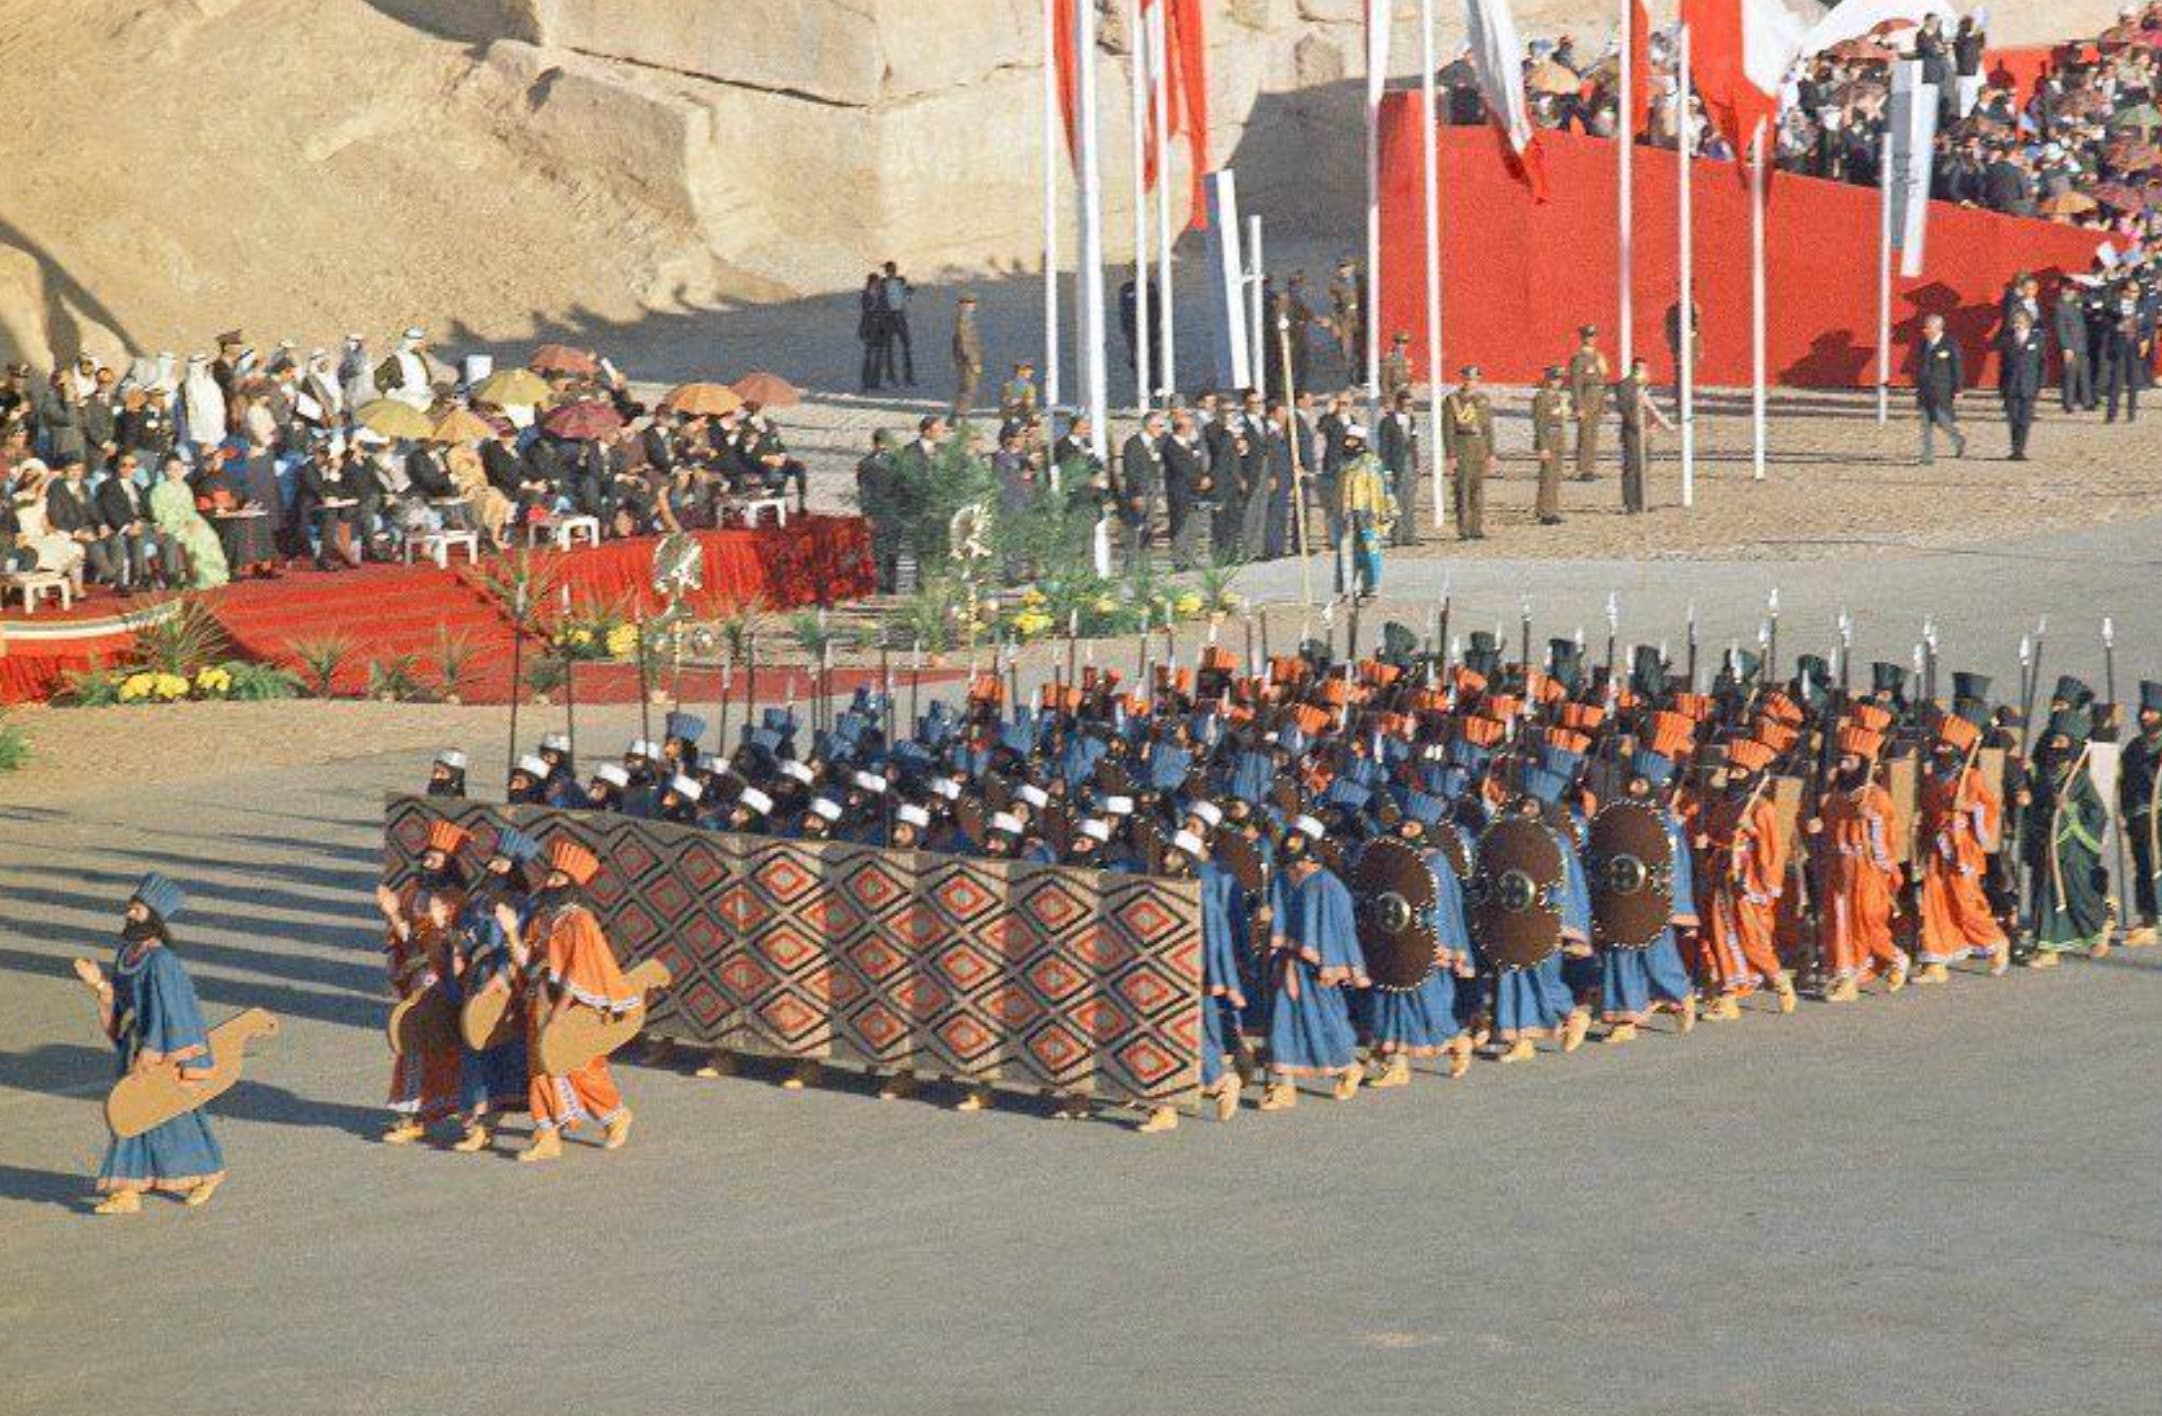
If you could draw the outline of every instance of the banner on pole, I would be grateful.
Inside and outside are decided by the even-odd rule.
[[[1933,148],[1939,100],[1937,85],[1922,82],[1922,64],[1918,61],[1903,61],[1893,64],[1893,82],[1888,122],[1891,136],[1891,170],[1885,179],[1893,202],[1892,231],[1893,250],[1899,254],[1901,278],[1916,278],[1922,273],[1928,216]]]
[[[1242,388],[1258,383],[1250,364],[1251,347],[1245,286],[1246,268],[1235,173],[1229,169],[1208,173],[1205,186],[1209,218],[1207,248],[1210,276],[1209,322],[1216,388]]]

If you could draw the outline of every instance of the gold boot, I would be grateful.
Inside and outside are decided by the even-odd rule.
[[[1364,1078],[1364,1072],[1355,1064],[1354,1066],[1339,1073],[1332,1091],[1333,1099],[1340,1101],[1349,1100],[1355,1096]]]
[[[2026,967],[2039,970],[2058,967],[2060,961],[2058,951],[2039,947],[2026,961]]]
[[[634,1119],[634,1114],[630,1108],[623,1106],[605,1126],[606,1134],[602,1149],[613,1151],[621,1149],[626,1144]]]
[[[1262,1111],[1274,1111],[1292,1109],[1297,1103],[1297,1091],[1295,1085],[1289,1082],[1272,1082],[1267,1084],[1257,1108]]]
[[[723,1049],[716,1048],[709,1055],[707,1062],[694,1071],[694,1076],[709,1079],[735,1075],[738,1069],[737,1061],[733,1054]]]
[[[206,1178],[190,1189],[184,1197],[184,1203],[190,1207],[199,1207],[206,1205],[224,1181],[225,1176],[221,1174]]]
[[[1457,1040],[1450,1048],[1448,1054],[1448,1075],[1451,1080],[1460,1079],[1470,1070],[1473,1050],[1469,1037],[1464,1037]]]
[[[517,1162],[530,1163],[551,1160],[561,1157],[562,1147],[559,1131],[553,1127],[536,1130],[528,1147],[516,1155]]]
[[[450,1147],[454,1151],[464,1153],[475,1153],[487,1148],[490,1141],[490,1131],[485,1123],[476,1121],[466,1127],[461,1138]]]
[[[1368,1085],[1375,1089],[1386,1089],[1406,1086],[1412,1081],[1412,1074],[1408,1058],[1400,1054],[1388,1058],[1382,1070],[1369,1080]]]
[[[1220,1123],[1232,1120],[1238,1111],[1243,1084],[1237,1072],[1233,1072],[1223,1078],[1213,1097],[1216,1118]]]
[[[141,1206],[140,1192],[133,1190],[116,1190],[110,1192],[93,1207],[91,1212],[98,1215],[118,1215],[139,1213]]]
[[[1919,986],[1941,984],[1949,980],[1950,975],[1948,966],[1940,962],[1926,963],[1914,978],[1914,982]]]
[[[1774,982],[1774,986],[1778,1001],[1779,1012],[1784,1015],[1790,1015],[1795,1011],[1798,1003],[1796,990],[1790,974],[1781,973]],[[1738,1004],[1733,1016],[1739,1017]]]
[[[1838,982],[1824,994],[1824,1001],[1828,1003],[1848,1003],[1857,1001],[1860,992],[1856,980],[1850,977]]]
[[[879,1088],[878,1097],[881,1101],[905,1099],[914,1096],[919,1086],[913,1070],[901,1069],[885,1080]]]
[[[1136,1129],[1141,1134],[1160,1134],[1176,1129],[1178,1122],[1178,1114],[1175,1108],[1167,1106],[1160,1106],[1152,1109]]]
[[[410,1117],[400,1117],[383,1132],[381,1139],[383,1143],[393,1145],[409,1144],[425,1136],[425,1128],[417,1119]]]
[[[993,1097],[991,1089],[987,1086],[971,1086],[965,1092],[961,1100],[956,1103],[955,1109],[964,1112],[978,1112],[991,1109],[993,1105]]]
[[[2087,951],[2087,957],[2092,960],[2098,960],[2106,958],[2111,951],[2111,946],[2106,936],[2096,940]]]
[[[781,1084],[784,1090],[801,1090],[818,1082],[822,1074],[821,1064],[817,1060],[806,1059],[798,1061],[791,1073]]]
[[[1905,967],[1899,966],[1893,968],[1886,977],[1886,994],[1895,994],[1904,989],[1908,981],[1908,973]]]
[[[1635,1040],[1638,1034],[1637,1025],[1625,1022],[1611,1025],[1603,1040],[1606,1044],[1621,1044]]]
[[[1996,946],[1989,954],[1990,965],[1988,972],[1991,977],[2002,977],[2009,971],[2011,964],[2010,945],[2007,943]]]
[[[1511,1063],[1534,1059],[1536,1055],[1536,1047],[1530,1038],[1519,1038],[1500,1054],[1497,1060],[1503,1063]]]
[[[1564,1023],[1562,1042],[1562,1050],[1564,1054],[1572,1053],[1582,1045],[1588,1033],[1591,1019],[1588,1010],[1580,1008],[1570,1012]]]
[[[2122,942],[2127,949],[2135,949],[2154,945],[2157,941],[2157,928],[2152,924],[2144,924],[2133,928],[2126,933]]]
[[[1693,1031],[1698,1019],[1698,999],[1693,993],[1683,999],[1679,1007],[1679,1015],[1678,1030],[1681,1035],[1686,1035]]]

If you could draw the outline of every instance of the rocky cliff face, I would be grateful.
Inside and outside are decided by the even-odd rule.
[[[1040,0],[376,0],[1,1],[0,49],[18,119],[0,141],[0,352],[43,360],[77,350],[188,349],[235,322],[260,340],[293,330],[327,342],[349,327],[374,334],[419,319],[464,342],[629,324],[724,303],[847,289],[888,256],[921,273],[1025,271],[1040,264]],[[1354,232],[1363,171],[1358,146],[1363,0],[1209,0],[1214,160],[1239,168],[1245,200],[1279,231]],[[1104,0],[1107,233],[1116,260],[1130,232],[1125,0]],[[1518,0],[1524,30],[1551,34],[1581,21],[1580,39],[1596,49],[1611,27],[1605,2]],[[1999,27],[2079,28],[2110,5],[2000,5]],[[1397,71],[1416,69],[1415,3],[1398,0]],[[1455,52],[1461,9],[1443,0],[1445,58]]]

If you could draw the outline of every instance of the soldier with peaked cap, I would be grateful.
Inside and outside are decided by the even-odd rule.
[[[449,976],[452,966],[452,928],[466,901],[466,878],[458,857],[471,838],[468,832],[448,820],[431,822],[417,878],[398,892],[379,886],[377,900],[387,926],[384,947],[391,997],[400,1000],[416,997]],[[422,1138],[430,1124],[453,1116],[458,1106],[460,1058],[455,1044],[422,1049],[409,1048],[395,1057],[388,1103],[395,1119],[381,1137],[386,1144],[405,1144]]]
[[[1931,760],[1921,785],[1919,983],[1936,984],[1948,978],[1949,965],[1976,954],[1989,958],[1993,975],[2003,975],[2009,964],[2009,941],[1993,910],[1984,885],[1989,853],[1999,846],[2002,800],[1975,762],[1987,716],[1986,706],[1962,702],[1956,705],[1974,716],[1946,715],[1937,725]]]
[[[591,1120],[605,1128],[605,1149],[619,1149],[626,1142],[633,1119],[612,1078],[606,1056],[597,1056],[573,1074],[558,1076],[541,1073],[539,1039],[555,1016],[580,1007],[612,1015],[627,1013],[643,1001],[624,976],[595,915],[580,897],[599,872],[599,862],[585,847],[567,838],[558,838],[545,856],[548,873],[512,946],[513,961],[528,972],[529,1103],[535,1122],[534,1140],[517,1158],[524,1162],[546,1161],[561,1155],[561,1131],[580,1120]],[[505,903],[497,913],[507,931],[517,926],[516,913]]]
[[[1560,487],[1562,462],[1567,453],[1567,429],[1570,419],[1570,394],[1564,386],[1562,366],[1554,365],[1546,368],[1544,380],[1533,396],[1530,413],[1538,478],[1534,513],[1540,525],[1561,524]],[[1587,435],[1579,431],[1580,441]],[[1589,437],[1596,439],[1595,430]]]
[[[1881,730],[1851,720],[1837,729],[1838,771],[1805,829],[1825,855],[1820,906],[1827,1002],[1853,1002],[1861,985],[1882,973],[1892,993],[1906,985],[1909,956],[1894,943],[1892,923],[1901,875],[1892,844],[1901,826],[1889,792],[1874,780],[1874,768],[1883,744]],[[1879,709],[1876,721],[1888,725],[1890,715]]]
[[[2065,706],[2052,712],[2036,754],[2034,778],[2022,792],[2024,848],[2034,876],[2035,951],[2026,962],[2037,969],[2056,965],[2062,953],[2080,950],[2098,958],[2106,954],[2115,905],[2108,893],[2108,874],[2102,851],[2110,815],[2093,779],[2089,756],[2091,717],[2084,707]],[[2078,699],[2077,685],[2068,693],[2065,680],[2059,683],[2060,702]]]
[[[2130,847],[2133,914],[2123,940],[2129,949],[2155,944],[2157,936],[2157,879],[2162,876],[2162,683],[2141,681],[2137,721],[2138,731],[2121,749],[2116,800],[2121,826]]]
[[[1774,943],[1778,904],[1784,889],[1787,852],[1776,807],[1768,791],[1767,772],[1776,754],[1763,743],[1745,737],[1728,742],[1724,787],[1699,804],[1696,847],[1705,867],[1698,883],[1704,923],[1705,985],[1714,998],[1710,1018],[1739,1018],[1739,999],[1767,984],[1778,994],[1780,1012],[1791,1013],[1797,1001],[1792,981],[1779,959]]]
[[[1595,479],[1600,427],[1607,405],[1612,368],[1597,344],[1598,327],[1588,323],[1579,329],[1579,346],[1572,355],[1567,366],[1568,409],[1576,425],[1575,461],[1577,480],[1588,482]]]
[[[74,961],[75,974],[97,1001],[100,1026],[115,1046],[118,1076],[168,1063],[177,1064],[183,1082],[209,1077],[214,1061],[196,990],[173,945],[170,927],[187,902],[181,887],[155,871],[143,877],[126,906],[110,977],[88,958]],[[102,1197],[94,1212],[107,1215],[139,1212],[142,1193],[152,1191],[181,1195],[190,1207],[205,1204],[226,1177],[225,1158],[200,1106],[132,1137],[112,1137],[100,1166],[96,1186]]]

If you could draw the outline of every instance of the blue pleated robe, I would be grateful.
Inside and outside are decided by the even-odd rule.
[[[1272,885],[1272,950],[1278,985],[1271,1006],[1268,1033],[1271,1071],[1282,1076],[1335,1075],[1355,1067],[1357,1042],[1345,989],[1368,987],[1349,891],[1338,877],[1321,867],[1295,885],[1282,875]]]
[[[461,1043],[460,1106],[469,1116],[526,1109],[529,1083],[526,1029],[514,1029],[514,1039],[496,1047],[477,1051]],[[508,942],[491,904],[469,899],[455,924],[455,946],[464,962],[463,976],[454,974],[441,980],[447,995],[461,1008],[466,998],[500,977],[515,988],[517,980]],[[514,906],[522,926],[532,910],[528,901],[518,900]]]
[[[1680,1003],[1690,995],[1693,986],[1678,949],[1677,930],[1697,925],[1692,858],[1680,824],[1670,812],[1661,811],[1673,855],[1673,913],[1668,926],[1649,946],[1639,949],[1608,949],[1600,951],[1602,1018],[1609,1023],[1639,1023],[1649,1016],[1658,1002]]]
[[[1495,1033],[1506,1042],[1555,1034],[1575,1005],[1575,996],[1564,977],[1564,955],[1558,950],[1530,969],[1500,969],[1492,980]],[[1564,865],[1561,932],[1564,943],[1590,939],[1591,917],[1588,886],[1579,857],[1570,842],[1556,834]]]
[[[1250,913],[1246,892],[1231,872],[1213,861],[1202,861],[1197,872],[1201,885],[1201,913],[1204,950],[1202,1084],[1212,1089],[1224,1076],[1224,1060],[1236,1036],[1241,1012],[1247,1004],[1241,970]]]
[[[211,1070],[213,1058],[195,987],[174,950],[163,946],[145,948],[130,962],[134,946],[123,941],[113,964],[113,1039],[117,1053],[117,1074],[125,1077],[140,1057],[180,1061],[184,1075]],[[181,1192],[223,1176],[226,1163],[204,1111],[199,1107],[132,1138],[112,1138],[99,1169],[97,1187],[100,1191],[149,1190]]]

